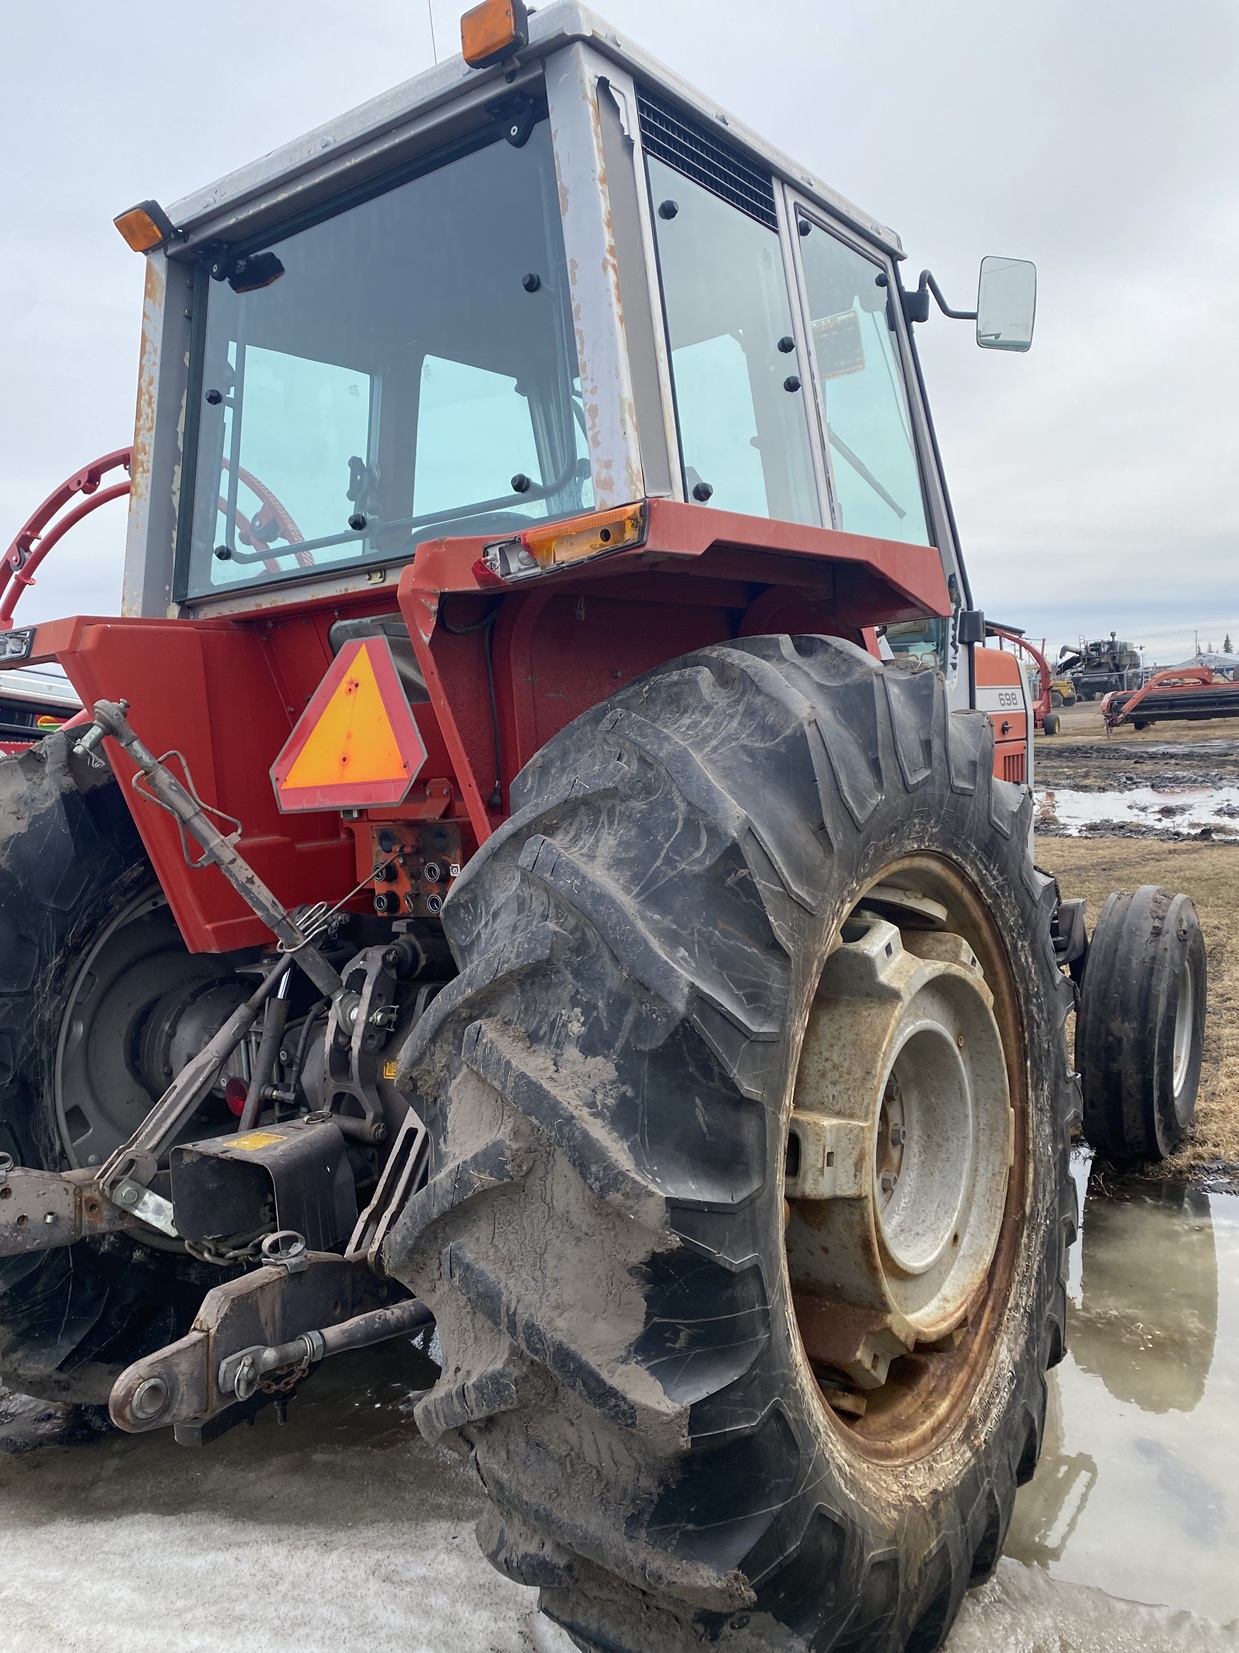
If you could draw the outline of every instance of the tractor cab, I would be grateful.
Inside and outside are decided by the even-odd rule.
[[[374,589],[435,540],[463,537],[485,542],[485,564],[505,582],[633,546],[649,520],[600,518],[651,501],[936,551],[904,562],[925,572],[887,617],[954,676],[959,640],[947,617],[967,605],[967,590],[910,330],[927,312],[929,289],[903,290],[899,238],[681,83],[572,0],[525,17],[506,4],[480,42],[486,59],[445,64],[164,212],[149,202],[117,221],[148,259],[148,296],[126,585],[126,610],[140,615],[221,615]],[[1031,265],[989,259],[977,342],[1026,349],[1031,337]],[[599,517],[566,546],[553,526]]]

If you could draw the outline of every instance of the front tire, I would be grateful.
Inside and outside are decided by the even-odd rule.
[[[1207,992],[1207,954],[1196,910],[1189,897],[1157,886],[1142,886],[1134,892],[1113,892],[1104,905],[1090,942],[1075,1036],[1076,1063],[1083,1080],[1083,1131],[1090,1146],[1115,1160],[1159,1160],[1174,1152],[1193,1123],[1202,1064]]]
[[[1074,1104],[1062,1029],[1072,1001],[1049,939],[1056,888],[1029,860],[1030,795],[992,777],[992,726],[983,714],[950,715],[940,678],[883,669],[854,646],[820,638],[755,638],[707,649],[650,673],[576,721],[529,764],[513,788],[514,815],[467,867],[443,915],[460,970],[405,1048],[400,1078],[431,1130],[432,1170],[388,1241],[388,1266],[435,1309],[444,1352],[443,1378],[416,1413],[423,1432],[470,1454],[494,1504],[478,1535],[497,1567],[542,1589],[543,1609],[590,1653],[679,1653],[688,1645],[843,1653],[940,1646],[968,1585],[987,1577],[1000,1552],[1018,1483],[1033,1473],[1045,1411],[1045,1371],[1064,1350],[1064,1258],[1075,1224],[1066,1153]],[[933,1237],[946,1285],[940,1299],[898,1294],[917,1269],[881,1206],[893,1162],[875,1157],[896,1107],[938,1106],[891,1090],[899,1061],[843,1075],[815,1015],[847,1004],[835,968],[854,944],[866,949],[864,1004],[889,1032],[895,969],[911,1007],[916,979],[972,995],[969,1027],[983,1046],[987,994],[999,1057],[975,1083],[1009,1115],[1011,1171],[978,1146],[993,1222],[954,1235],[985,1254],[968,1279],[951,1273],[951,1223]],[[788,1157],[793,1134],[823,1142],[839,1124],[853,1153],[850,1188],[840,1193],[824,1153],[818,1187]],[[852,1203],[825,1268],[811,1234]],[[868,1046],[845,1016],[857,1064]],[[847,1114],[861,1089],[875,1101]]]

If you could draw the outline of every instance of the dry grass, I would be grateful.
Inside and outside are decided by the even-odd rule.
[[[1200,1175],[1207,1167],[1215,1176],[1219,1162],[1239,1169],[1239,939],[1236,935],[1236,917],[1239,912],[1239,846],[1195,842],[1163,842],[1142,840],[1050,838],[1037,840],[1037,863],[1057,875],[1064,897],[1087,897],[1091,929],[1109,892],[1154,883],[1189,894],[1196,905],[1207,945],[1209,984],[1205,1045],[1196,1125],[1184,1148],[1157,1168],[1159,1175]]]

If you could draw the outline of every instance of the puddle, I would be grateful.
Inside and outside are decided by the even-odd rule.
[[[1059,787],[1037,791],[1037,831],[1044,835],[1077,836],[1093,833],[1121,834],[1168,838],[1208,836],[1239,839],[1239,786],[1170,790],[1139,786],[1120,790],[1086,791]]]
[[[1239,1198],[1162,1184],[1109,1199],[1090,1189],[1084,1200],[1082,1235],[1071,1256],[1069,1355],[1051,1376],[1045,1442],[1037,1475],[1019,1496],[1005,1554],[1059,1581],[1099,1587],[1113,1595],[1180,1609],[1223,1623],[1239,1618]]]
[[[208,1653],[243,1645],[259,1653],[333,1653],[362,1645],[371,1653],[543,1653],[561,1645],[536,1620],[536,1594],[503,1580],[481,1557],[471,1531],[484,1503],[462,1462],[425,1444],[413,1426],[411,1394],[426,1382],[426,1367],[409,1345],[397,1345],[328,1363],[298,1398],[283,1429],[269,1412],[202,1451],[177,1448],[167,1436],[89,1438],[0,1458],[0,1648],[10,1653]],[[1119,1200],[1088,1194],[1083,1232],[1072,1256],[1072,1352],[1052,1376],[1044,1455],[1034,1481],[1020,1493],[1006,1554],[991,1584],[969,1596],[947,1646],[950,1653],[1239,1653],[1239,1265],[1239,1199],[1192,1190],[1145,1188]],[[22,1409],[7,1427],[28,1448],[47,1438],[48,1419]]]

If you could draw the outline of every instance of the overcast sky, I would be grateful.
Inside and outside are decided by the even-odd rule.
[[[1057,642],[1118,630],[1166,661],[1239,630],[1239,11],[1234,0],[884,0],[697,0],[612,0],[601,9],[614,23],[904,237],[910,281],[928,264],[957,308],[972,304],[978,260],[988,252],[1034,258],[1041,286],[1036,341],[1028,357],[977,351],[969,325],[934,316],[918,335],[976,600],[992,616]],[[131,439],[142,269],[110,224],[115,213],[148,195],[169,202],[431,63],[426,0],[127,0],[35,6],[8,1],[0,73],[0,239],[0,537],[6,542],[35,503],[72,468]],[[20,610],[27,617],[117,610],[124,508],[111,506],[65,545]],[[457,0],[433,0],[440,55],[458,49]]]

